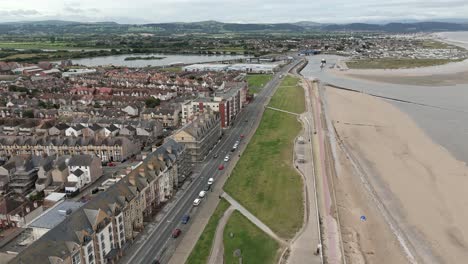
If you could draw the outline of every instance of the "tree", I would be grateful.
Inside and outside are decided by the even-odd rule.
[[[145,104],[147,108],[153,108],[160,105],[160,99],[152,97],[150,97],[145,100]]]

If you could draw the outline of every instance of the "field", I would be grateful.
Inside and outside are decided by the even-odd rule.
[[[165,72],[171,72],[175,73],[182,72],[182,67],[167,67],[165,68],[159,68],[157,69]]]
[[[447,63],[460,61],[461,60],[441,59],[398,59],[385,58],[381,59],[368,59],[352,61],[346,62],[348,68],[353,69],[392,69],[409,68],[424,67],[440,65],[447,64]]]
[[[87,48],[85,47],[76,47],[72,46],[69,42],[54,42],[56,43],[49,42],[41,42],[37,41],[39,42],[0,42],[0,48],[26,49],[48,49],[55,50],[74,49],[78,50],[85,49]]]
[[[246,218],[237,211],[235,211],[231,216],[224,230],[224,246],[225,250],[224,257],[224,263],[231,264],[236,264],[240,263],[238,257],[234,256],[234,251],[240,248],[240,254],[242,257],[242,263],[268,264],[275,263],[278,257],[278,252],[279,246],[277,242],[264,233]]]
[[[214,213],[210,218],[208,223],[186,262],[188,264],[205,264],[208,259],[212,245],[215,233],[218,223],[222,216],[229,206],[229,204],[226,200],[222,199],[218,205]]]
[[[432,40],[423,40],[421,46],[423,47],[421,48],[434,49],[463,49],[463,48],[453,45],[445,43],[440,41]]]
[[[253,74],[247,76],[247,81],[249,86],[249,90],[251,94],[257,93],[262,89],[265,84],[269,82],[272,78],[272,75],[260,74]]]
[[[286,76],[282,82],[276,93],[272,98],[269,104],[269,106],[292,112],[299,113],[303,113],[305,110],[304,93],[303,88],[299,85],[297,77]]]
[[[297,117],[289,114],[269,109],[266,109],[260,125],[225,186],[225,190],[279,235],[284,238],[292,238],[303,223],[303,212],[302,179],[292,166],[292,152],[294,139],[301,130],[301,124],[297,121]],[[272,99],[271,106],[290,111],[300,112],[304,111],[304,97],[302,88],[296,85],[297,79],[288,76],[283,82]]]

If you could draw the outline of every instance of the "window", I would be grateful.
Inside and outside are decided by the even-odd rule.
[[[92,244],[91,244],[87,246],[87,249],[88,255],[93,253],[93,248]]]
[[[75,254],[72,256],[72,264],[80,264],[81,262],[81,260],[79,252]]]
[[[88,256],[88,262],[90,263],[94,263],[94,256],[95,255],[91,254],[89,255]]]

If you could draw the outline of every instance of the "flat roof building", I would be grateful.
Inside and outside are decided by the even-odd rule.
[[[46,211],[32,222],[29,225],[30,228],[32,228],[32,237],[34,241],[38,239],[50,230],[62,222],[68,216],[74,211],[80,208],[85,203],[70,201],[64,201]]]

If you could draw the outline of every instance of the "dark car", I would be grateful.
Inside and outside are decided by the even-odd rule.
[[[157,260],[153,260],[152,264],[159,264],[161,263]]]
[[[218,154],[214,154],[213,156],[214,160],[216,158],[218,158]]]
[[[189,222],[190,218],[190,216],[188,215],[184,215],[182,219],[182,224],[187,224]]]
[[[172,237],[175,238],[179,237],[182,232],[181,230],[177,228],[178,229],[174,229],[172,233]]]
[[[209,191],[211,189],[211,185],[207,185],[206,187],[205,185],[204,191]]]

